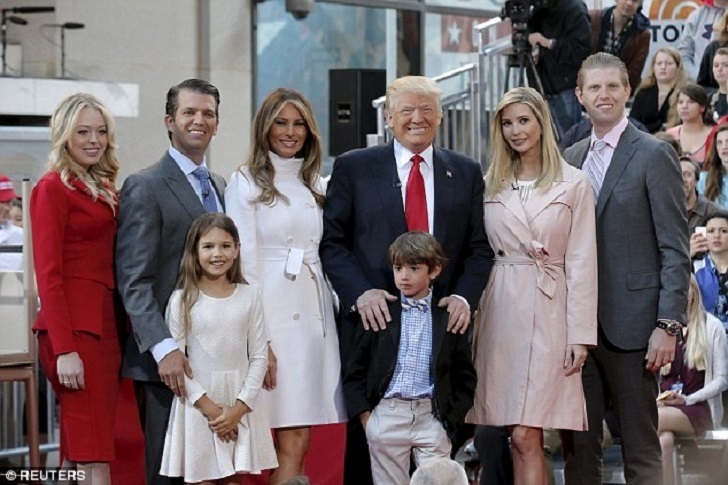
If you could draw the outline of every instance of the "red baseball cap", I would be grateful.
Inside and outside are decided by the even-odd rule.
[[[9,202],[20,197],[14,192],[14,185],[11,179],[4,174],[0,174],[0,202]]]

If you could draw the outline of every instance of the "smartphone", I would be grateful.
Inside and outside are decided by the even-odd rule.
[[[703,237],[707,237],[707,228],[704,226],[697,226],[695,229],[695,233],[701,234]]]

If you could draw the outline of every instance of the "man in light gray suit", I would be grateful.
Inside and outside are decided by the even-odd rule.
[[[216,87],[201,79],[189,79],[169,89],[167,96],[165,121],[171,146],[158,163],[126,178],[120,194],[116,257],[118,286],[132,327],[132,336],[127,341],[121,374],[135,380],[141,420],[146,442],[146,475],[148,484],[182,483],[159,475],[167,422],[174,395],[185,396],[184,375],[193,376],[186,357],[171,336],[164,318],[165,307],[176,284],[188,229],[195,218],[207,211],[223,211],[224,178],[207,171],[205,153],[218,127],[219,92]]]
[[[598,346],[590,351],[582,373],[590,431],[564,433],[566,484],[601,484],[602,420],[610,406],[615,412],[621,435],[625,477],[628,484],[662,484],[661,451],[657,432],[657,370],[674,359],[676,339],[686,321],[687,292],[690,273],[687,226],[680,169],[675,152],[670,146],[638,130],[626,120],[624,109],[630,93],[627,68],[616,56],[599,52],[584,60],[577,81],[577,96],[593,122],[592,136],[565,150],[566,161],[583,169],[591,178],[596,202],[599,283],[598,324]]]

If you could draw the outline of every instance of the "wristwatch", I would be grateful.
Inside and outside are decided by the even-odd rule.
[[[682,335],[682,330],[683,326],[680,322],[673,320],[657,320],[656,327],[661,329],[665,331],[668,335],[680,338]]]

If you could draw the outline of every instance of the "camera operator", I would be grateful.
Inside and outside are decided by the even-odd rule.
[[[582,0],[529,0],[535,8],[528,22],[528,40],[535,52],[536,70],[542,82],[544,93],[559,132],[559,136],[563,136],[569,128],[581,120],[581,108],[575,93],[577,74],[584,59],[590,54],[591,30],[587,7]],[[529,82],[533,87],[534,81],[529,75]]]

